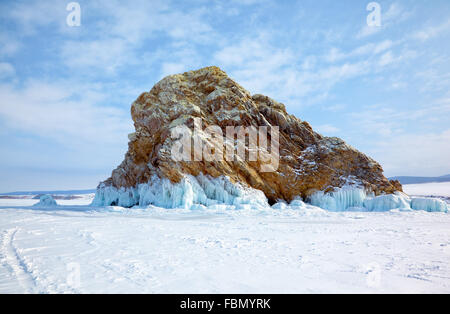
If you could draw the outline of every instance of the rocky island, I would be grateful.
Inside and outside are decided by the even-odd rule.
[[[252,95],[220,69],[213,66],[166,77],[159,82],[148,92],[143,92],[131,106],[131,112],[136,132],[129,135],[129,147],[124,160],[112,173],[111,177],[99,185],[94,204],[101,206],[116,205],[125,207],[153,205],[168,207],[191,207],[195,205],[265,203],[273,204],[282,201],[305,200],[313,203],[322,202],[329,195],[334,201],[334,209],[362,205],[367,196],[390,195],[403,191],[399,181],[390,181],[384,176],[382,167],[374,160],[350,146],[339,138],[323,136],[314,131],[307,122],[287,113],[284,105],[264,95]],[[219,127],[225,134],[227,127],[276,127],[278,131],[277,138],[268,132],[269,142],[277,145],[278,161],[273,171],[261,171],[262,159],[247,160],[240,158],[229,160],[225,158],[210,160],[194,157],[190,160],[175,160],[171,154],[175,139],[173,129],[184,126],[193,133],[198,121],[202,126],[200,133],[210,126]],[[248,138],[232,138],[233,147],[243,144],[246,154],[250,154]],[[200,134],[203,144],[216,148],[217,142],[214,138]],[[346,192],[336,199],[336,192]]]

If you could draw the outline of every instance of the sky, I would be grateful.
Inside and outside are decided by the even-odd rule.
[[[386,175],[438,176],[450,173],[450,0],[418,1],[377,1],[380,7],[381,26],[368,26],[368,1],[358,0],[337,1],[333,0],[272,1],[266,0],[209,0],[155,1],[79,0],[81,26],[70,26],[67,22],[69,0],[2,1],[0,7],[0,191],[95,188],[122,161],[127,149],[128,135],[134,129],[130,114],[131,103],[165,76],[212,65],[218,66],[250,92],[264,94],[284,103],[289,113],[309,122],[316,131],[328,136],[337,136],[378,161],[383,167]]]

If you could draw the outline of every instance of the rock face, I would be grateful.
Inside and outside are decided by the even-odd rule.
[[[333,188],[355,184],[375,194],[390,194],[401,190],[401,183],[387,181],[380,165],[374,160],[346,144],[342,139],[325,137],[315,132],[308,123],[288,114],[283,104],[263,95],[252,95],[217,67],[208,67],[199,70],[166,77],[156,84],[151,90],[140,95],[132,105],[131,112],[136,132],[129,135],[129,147],[124,160],[112,173],[112,177],[100,184],[99,189],[112,188],[125,190],[136,188],[141,184],[145,184],[155,177],[166,179],[175,184],[181,181],[186,175],[212,177],[210,178],[228,177],[231,182],[262,191],[271,204],[281,199],[289,202],[298,197],[307,198],[317,191],[330,192]],[[280,127],[278,140],[268,131],[268,142],[279,144],[279,160],[275,171],[261,171],[262,160],[251,161],[241,160],[235,161],[221,160],[175,161],[171,153],[175,140],[172,132],[174,128],[184,125],[194,131],[196,121],[201,121],[202,127],[217,126],[226,134],[226,128],[230,126],[240,127]],[[218,143],[213,138],[203,137],[204,142],[212,147]],[[115,201],[103,201],[107,205]],[[136,205],[131,202],[129,206]]]

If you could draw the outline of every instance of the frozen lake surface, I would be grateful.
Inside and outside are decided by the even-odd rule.
[[[450,182],[443,182],[441,183],[433,183],[417,184],[403,185],[404,192],[410,195],[433,196],[438,196],[450,198]]]
[[[47,209],[29,207],[39,200],[0,200],[0,293],[328,293],[439,292],[450,293],[450,214],[395,210],[381,213],[355,212],[334,213],[310,207],[299,210],[170,210],[153,207],[146,209],[126,209],[114,207],[94,208],[87,206],[92,198],[91,194],[83,199],[56,202],[62,206]]]

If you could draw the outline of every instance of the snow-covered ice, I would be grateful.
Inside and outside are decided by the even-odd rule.
[[[0,200],[0,293],[126,293],[303,293],[348,292],[365,293],[400,292],[405,293],[420,292],[429,293],[450,291],[450,214],[436,212],[391,210],[387,212],[331,212],[306,204],[300,200],[270,208],[229,210],[233,205],[198,206],[195,210],[167,209],[151,206],[147,208],[93,207],[85,205],[92,195],[84,199],[67,201],[70,205],[57,200],[59,207],[37,208],[27,200]]]
[[[425,196],[435,196],[450,197],[450,182],[443,182],[441,183],[435,183],[415,184],[403,185],[403,189],[406,193],[410,195]]]

